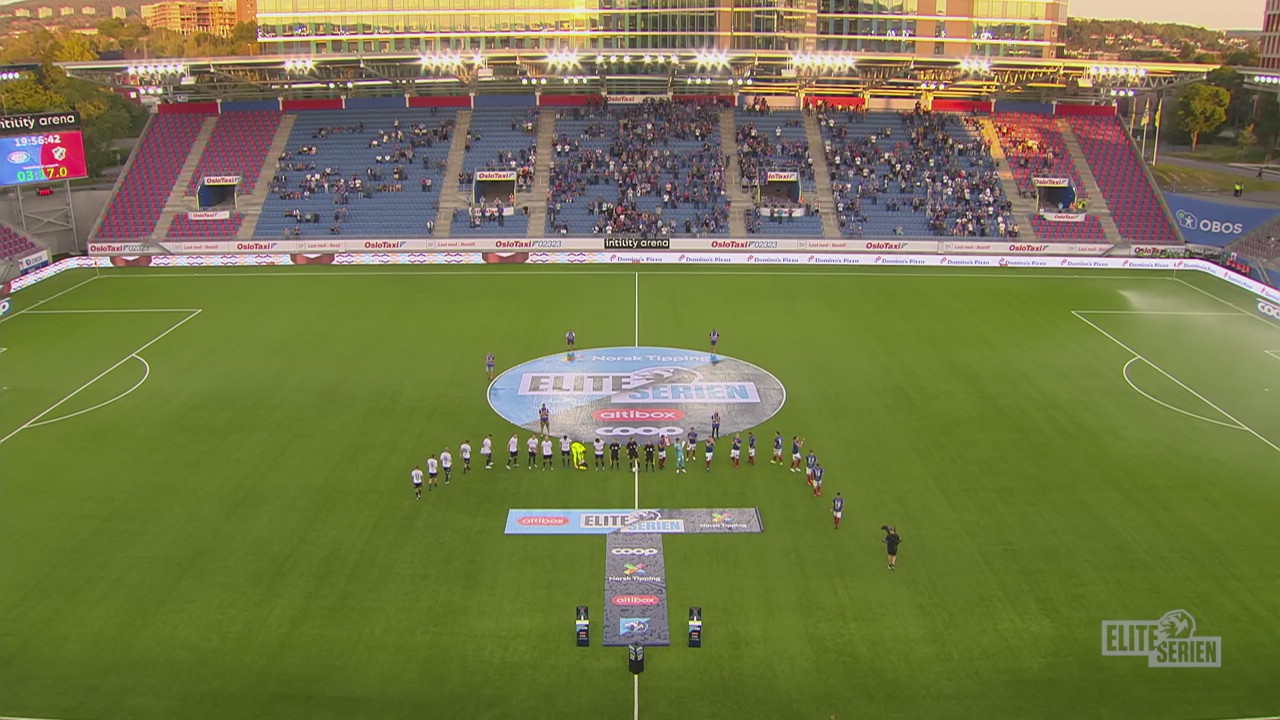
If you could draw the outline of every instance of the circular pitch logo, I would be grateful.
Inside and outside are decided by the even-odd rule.
[[[596,436],[634,438],[642,442],[662,435],[680,435],[695,427],[703,439],[710,434],[712,414],[720,413],[722,436],[761,425],[778,412],[785,401],[785,388],[776,377],[759,367],[738,359],[691,350],[655,347],[618,347],[581,350],[572,355],[564,353],[535,359],[512,368],[498,376],[489,387],[488,400],[494,411],[511,423],[533,431],[540,430],[538,409],[545,403],[550,412],[550,434],[588,442]]]

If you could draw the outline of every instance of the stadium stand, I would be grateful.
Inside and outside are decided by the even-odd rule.
[[[105,211],[96,236],[107,239],[125,239],[146,237],[154,231],[169,195],[200,131],[205,114],[162,114],[155,116],[134,152],[132,164]]]
[[[273,111],[226,112],[219,117],[186,191],[186,195],[195,195],[202,177],[212,175],[240,175],[239,194],[247,194],[253,191],[282,117],[281,113]]]
[[[1230,245],[1228,249],[1264,263],[1280,258],[1280,226],[1280,213],[1274,217],[1255,228]]]
[[[607,108],[580,108],[563,112],[557,124],[556,152],[548,190],[547,232],[575,236],[600,234],[691,235],[725,234],[728,229],[728,204],[725,198],[725,165],[720,150],[718,103],[661,101]]]
[[[991,120],[1009,163],[1010,171],[1016,179],[1018,193],[1035,193],[1031,177],[1040,176],[1070,177],[1080,198],[1086,195],[1083,182],[1061,134],[1058,130],[1054,116],[1030,113],[993,113]]]
[[[1037,215],[1033,215],[1031,219],[1031,225],[1038,239],[1049,241],[1071,241],[1076,240],[1089,241],[1096,240],[1100,241],[1106,239],[1105,231],[1098,217],[1094,215],[1085,215],[1083,222],[1062,222],[1048,221]]]
[[[276,167],[253,237],[258,238],[303,237],[345,235],[359,238],[416,237],[432,233],[454,121],[453,111],[408,109],[393,111],[311,111],[299,113],[282,157],[275,159]]]
[[[991,153],[971,119],[962,115],[926,112],[870,113],[854,108],[833,108],[820,106],[816,108],[822,129],[840,225],[845,235],[857,237],[930,236],[989,236],[1018,237],[1019,228],[997,173]]]
[[[37,245],[19,231],[6,225],[0,225],[0,258],[15,259],[23,257],[41,249]]]
[[[170,239],[207,238],[234,238],[243,220],[243,214],[234,212],[227,218],[220,219],[198,220],[191,219],[185,212],[175,215],[166,237]]]
[[[1086,160],[1096,179],[1122,237],[1134,241],[1148,243],[1175,243],[1179,240],[1167,218],[1138,157],[1117,118],[1110,116],[1072,116],[1067,119],[1078,139]]]
[[[462,170],[457,180],[459,189],[468,197],[468,207],[455,209],[450,231],[459,236],[480,231],[487,236],[526,236],[528,227],[528,214],[521,209],[520,195],[531,190],[537,165],[536,138],[538,123],[538,109],[528,109],[522,112],[496,110],[486,113],[474,113],[467,134]],[[516,171],[516,192],[504,197],[473,197],[474,173],[484,170]],[[508,215],[507,209],[517,210]]]
[[[747,210],[747,231],[753,234],[799,236],[821,236],[823,232],[822,219],[815,212],[816,187],[812,160],[801,113],[797,111],[771,110],[765,101],[761,100],[746,109],[740,109],[736,132],[737,158],[743,190],[755,200],[754,207]],[[766,183],[770,171],[797,172],[800,183],[801,199],[795,203],[761,198],[759,188]]]

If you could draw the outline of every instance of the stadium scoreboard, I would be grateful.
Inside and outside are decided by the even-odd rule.
[[[0,186],[8,186],[87,178],[87,168],[82,133],[79,127],[80,119],[78,113],[66,112],[29,115],[5,115],[0,121]]]

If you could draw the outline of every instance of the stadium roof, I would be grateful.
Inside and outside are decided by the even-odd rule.
[[[1215,66],[1175,63],[1101,63],[1092,61],[1003,58],[952,58],[895,54],[689,51],[580,53],[539,50],[496,50],[429,54],[326,54],[311,56],[247,56],[138,61],[112,60],[59,63],[70,75],[102,85],[192,101],[331,97],[344,94],[363,96],[403,94],[428,95],[491,94],[529,92],[591,94],[691,93],[720,95],[733,91],[793,95],[862,95],[909,98],[926,93],[948,98],[1049,100],[1071,98],[1094,101],[1166,88],[1203,79]]]

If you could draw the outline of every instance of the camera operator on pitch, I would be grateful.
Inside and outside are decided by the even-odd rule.
[[[886,534],[882,541],[887,545],[888,563],[888,569],[892,571],[896,569],[896,557],[899,545],[902,541],[901,536],[897,534],[895,526],[882,525],[881,528]]]

